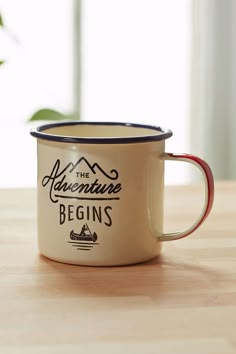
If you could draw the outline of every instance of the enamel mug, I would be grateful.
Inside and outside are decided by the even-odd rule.
[[[214,195],[214,185],[212,173],[207,163],[196,156],[185,154],[173,154],[165,152],[165,140],[172,136],[172,132],[158,127],[136,124],[114,123],[80,122],[74,121],[43,125],[30,131],[32,135],[37,138],[38,163],[38,244],[40,253],[53,260],[71,264],[95,266],[109,266],[131,264],[148,261],[160,254],[162,242],[179,239],[188,235],[198,228],[208,215],[212,207]],[[205,184],[205,202],[202,212],[194,224],[185,231],[167,234],[163,233],[163,222],[164,166],[165,160],[185,161],[193,164],[199,168],[202,173]]]

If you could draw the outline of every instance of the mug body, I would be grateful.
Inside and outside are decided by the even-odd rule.
[[[161,248],[161,244],[157,237],[163,233],[163,202],[164,180],[164,162],[161,157],[164,151],[165,143],[165,138],[171,135],[170,131],[164,137],[157,140],[139,139],[140,136],[159,135],[163,133],[139,126],[131,126],[84,123],[70,124],[57,123],[41,130],[46,134],[37,133],[38,157],[38,243],[40,253],[48,258],[61,262],[80,265],[105,266],[131,264],[147,261],[159,255]]]

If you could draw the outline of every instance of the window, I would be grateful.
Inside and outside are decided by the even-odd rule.
[[[84,119],[92,120],[131,121],[164,126],[173,130],[174,135],[166,144],[168,152],[188,152],[189,106],[190,56],[191,13],[190,2],[186,0],[173,1],[151,0],[87,0],[82,3],[83,23],[82,59],[83,65],[82,98],[82,115]],[[188,167],[183,164],[176,169],[175,162],[167,162],[166,167],[166,183],[184,183],[189,182]]]
[[[190,2],[186,0],[173,1],[147,0],[87,0],[82,2],[82,82],[81,119],[86,120],[125,121],[159,125],[173,129],[174,135],[167,143],[167,150],[173,152],[188,152],[189,77],[190,57]],[[7,58],[8,63],[0,68],[0,113],[2,129],[2,135],[0,143],[0,158],[1,166],[0,187],[31,186],[36,185],[36,142],[29,134],[30,125],[25,121],[34,111],[45,106],[68,112],[73,108],[73,62],[76,66],[73,48],[73,0],[57,0],[34,2],[27,0],[1,0],[0,10],[11,33],[16,36],[18,42],[1,31],[0,36],[0,54]],[[190,181],[184,164],[173,172],[173,163],[168,161],[166,168],[166,183],[178,183]]]
[[[67,0],[43,0],[39,1],[21,0],[1,0],[0,5],[0,10],[10,35],[1,30],[0,39],[0,55],[8,60],[6,64],[0,67],[0,116],[1,124],[0,159],[1,166],[0,187],[36,186],[36,141],[28,134],[31,127],[26,121],[34,111],[45,106],[55,107],[62,110],[69,110],[72,106],[72,25],[71,21],[72,15],[72,2]]]

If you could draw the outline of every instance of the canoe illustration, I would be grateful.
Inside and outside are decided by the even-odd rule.
[[[93,234],[91,231],[87,224],[88,223],[84,224],[80,232],[81,233],[76,233],[73,229],[70,233],[70,237],[72,240],[76,240],[89,241],[96,242],[97,238],[97,234],[94,232]]]

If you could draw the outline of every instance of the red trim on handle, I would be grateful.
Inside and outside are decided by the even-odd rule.
[[[172,158],[189,160],[192,161],[200,166],[203,170],[205,174],[207,182],[207,186],[208,194],[207,201],[204,214],[195,227],[190,232],[179,238],[182,238],[187,236],[193,232],[202,224],[209,214],[212,208],[214,199],[214,181],[212,172],[209,166],[205,161],[200,158],[190,154],[180,154],[168,153],[166,154]]]

